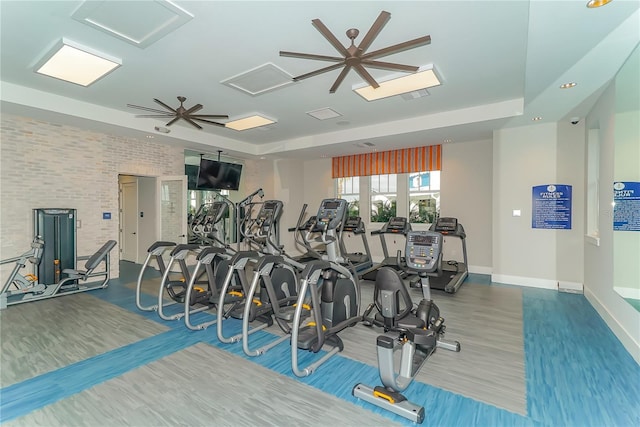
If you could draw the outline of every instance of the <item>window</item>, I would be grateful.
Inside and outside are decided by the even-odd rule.
[[[408,174],[409,186],[409,223],[432,223],[438,218],[440,210],[440,171],[412,173]]]
[[[360,198],[359,177],[349,177],[347,178],[340,178],[336,179],[337,191],[337,197],[348,201],[348,217],[356,216],[360,216],[359,202]]]
[[[599,172],[600,148],[599,129],[591,129],[588,131],[587,154],[587,210],[586,214],[587,224],[587,235],[595,239],[599,239],[599,227],[598,223],[599,211]]]
[[[370,216],[371,222],[386,222],[391,218],[397,216],[397,174],[391,174],[389,175],[376,175],[370,176],[370,181],[371,212]]]

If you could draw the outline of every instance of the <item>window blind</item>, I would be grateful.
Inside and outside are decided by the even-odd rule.
[[[348,177],[406,173],[432,171],[441,169],[441,145],[428,146],[387,151],[353,155],[336,157],[332,157],[332,178],[343,178]]]

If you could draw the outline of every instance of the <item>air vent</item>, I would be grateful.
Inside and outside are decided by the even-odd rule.
[[[221,83],[233,88],[237,89],[250,95],[255,96],[280,88],[293,83],[293,79],[291,75],[286,72],[272,63],[267,63],[260,66],[224,80]]]
[[[401,96],[403,99],[408,101],[411,100],[427,96],[429,95],[428,91],[425,89],[421,89],[419,90],[410,92],[402,94]]]
[[[370,142],[364,142],[362,143],[356,143],[355,145],[362,148],[368,148],[375,147],[375,144],[374,144]]]
[[[322,108],[305,113],[319,120],[326,120],[328,119],[342,116],[341,114],[335,111],[330,108]]]
[[[72,15],[73,19],[141,48],[147,47],[178,28],[193,18],[192,14],[171,2],[164,0],[127,2],[102,0],[104,1],[84,1]]]

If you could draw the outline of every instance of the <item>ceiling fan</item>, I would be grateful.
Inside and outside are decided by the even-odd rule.
[[[319,19],[313,19],[312,24],[343,57],[337,57],[284,51],[280,51],[280,56],[334,62],[335,64],[293,78],[294,82],[344,67],[342,71],[330,89],[330,93],[334,94],[352,67],[368,84],[375,88],[380,86],[364,67],[407,72],[417,72],[419,67],[387,62],[377,61],[376,59],[385,56],[428,44],[432,41],[429,35],[421,37],[371,52],[366,53],[366,51],[389,20],[391,15],[388,11],[382,11],[358,46],[355,46],[354,41],[359,34],[359,29],[352,28],[346,31],[346,35],[351,40],[351,44],[347,49],[340,42]]]
[[[197,104],[190,108],[186,109],[183,105],[187,98],[180,96],[176,97],[180,102],[180,106],[175,109],[155,98],[153,100],[167,110],[167,111],[141,106],[131,104],[127,104],[127,107],[138,109],[154,113],[154,114],[137,115],[136,117],[157,118],[171,118],[170,122],[166,122],[166,126],[170,126],[180,119],[182,119],[199,129],[203,129],[196,121],[224,127],[226,124],[213,121],[207,119],[228,119],[227,115],[194,114],[203,108],[203,104]]]

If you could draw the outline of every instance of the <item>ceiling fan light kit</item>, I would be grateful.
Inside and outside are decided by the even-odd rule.
[[[380,86],[367,70],[366,67],[387,70],[415,73],[420,67],[381,61],[376,60],[382,57],[429,44],[432,38],[428,35],[367,53],[367,50],[389,20],[391,16],[390,12],[382,11],[358,46],[354,45],[360,31],[354,28],[347,30],[346,34],[352,44],[348,47],[343,46],[340,42],[323,23],[320,19],[313,19],[312,24],[342,56],[331,56],[284,51],[280,51],[280,56],[287,57],[333,62],[334,64],[317,70],[294,77],[293,81],[298,81],[342,68],[342,70],[328,92],[332,93],[336,91],[351,69],[357,72],[371,87],[376,88]]]

